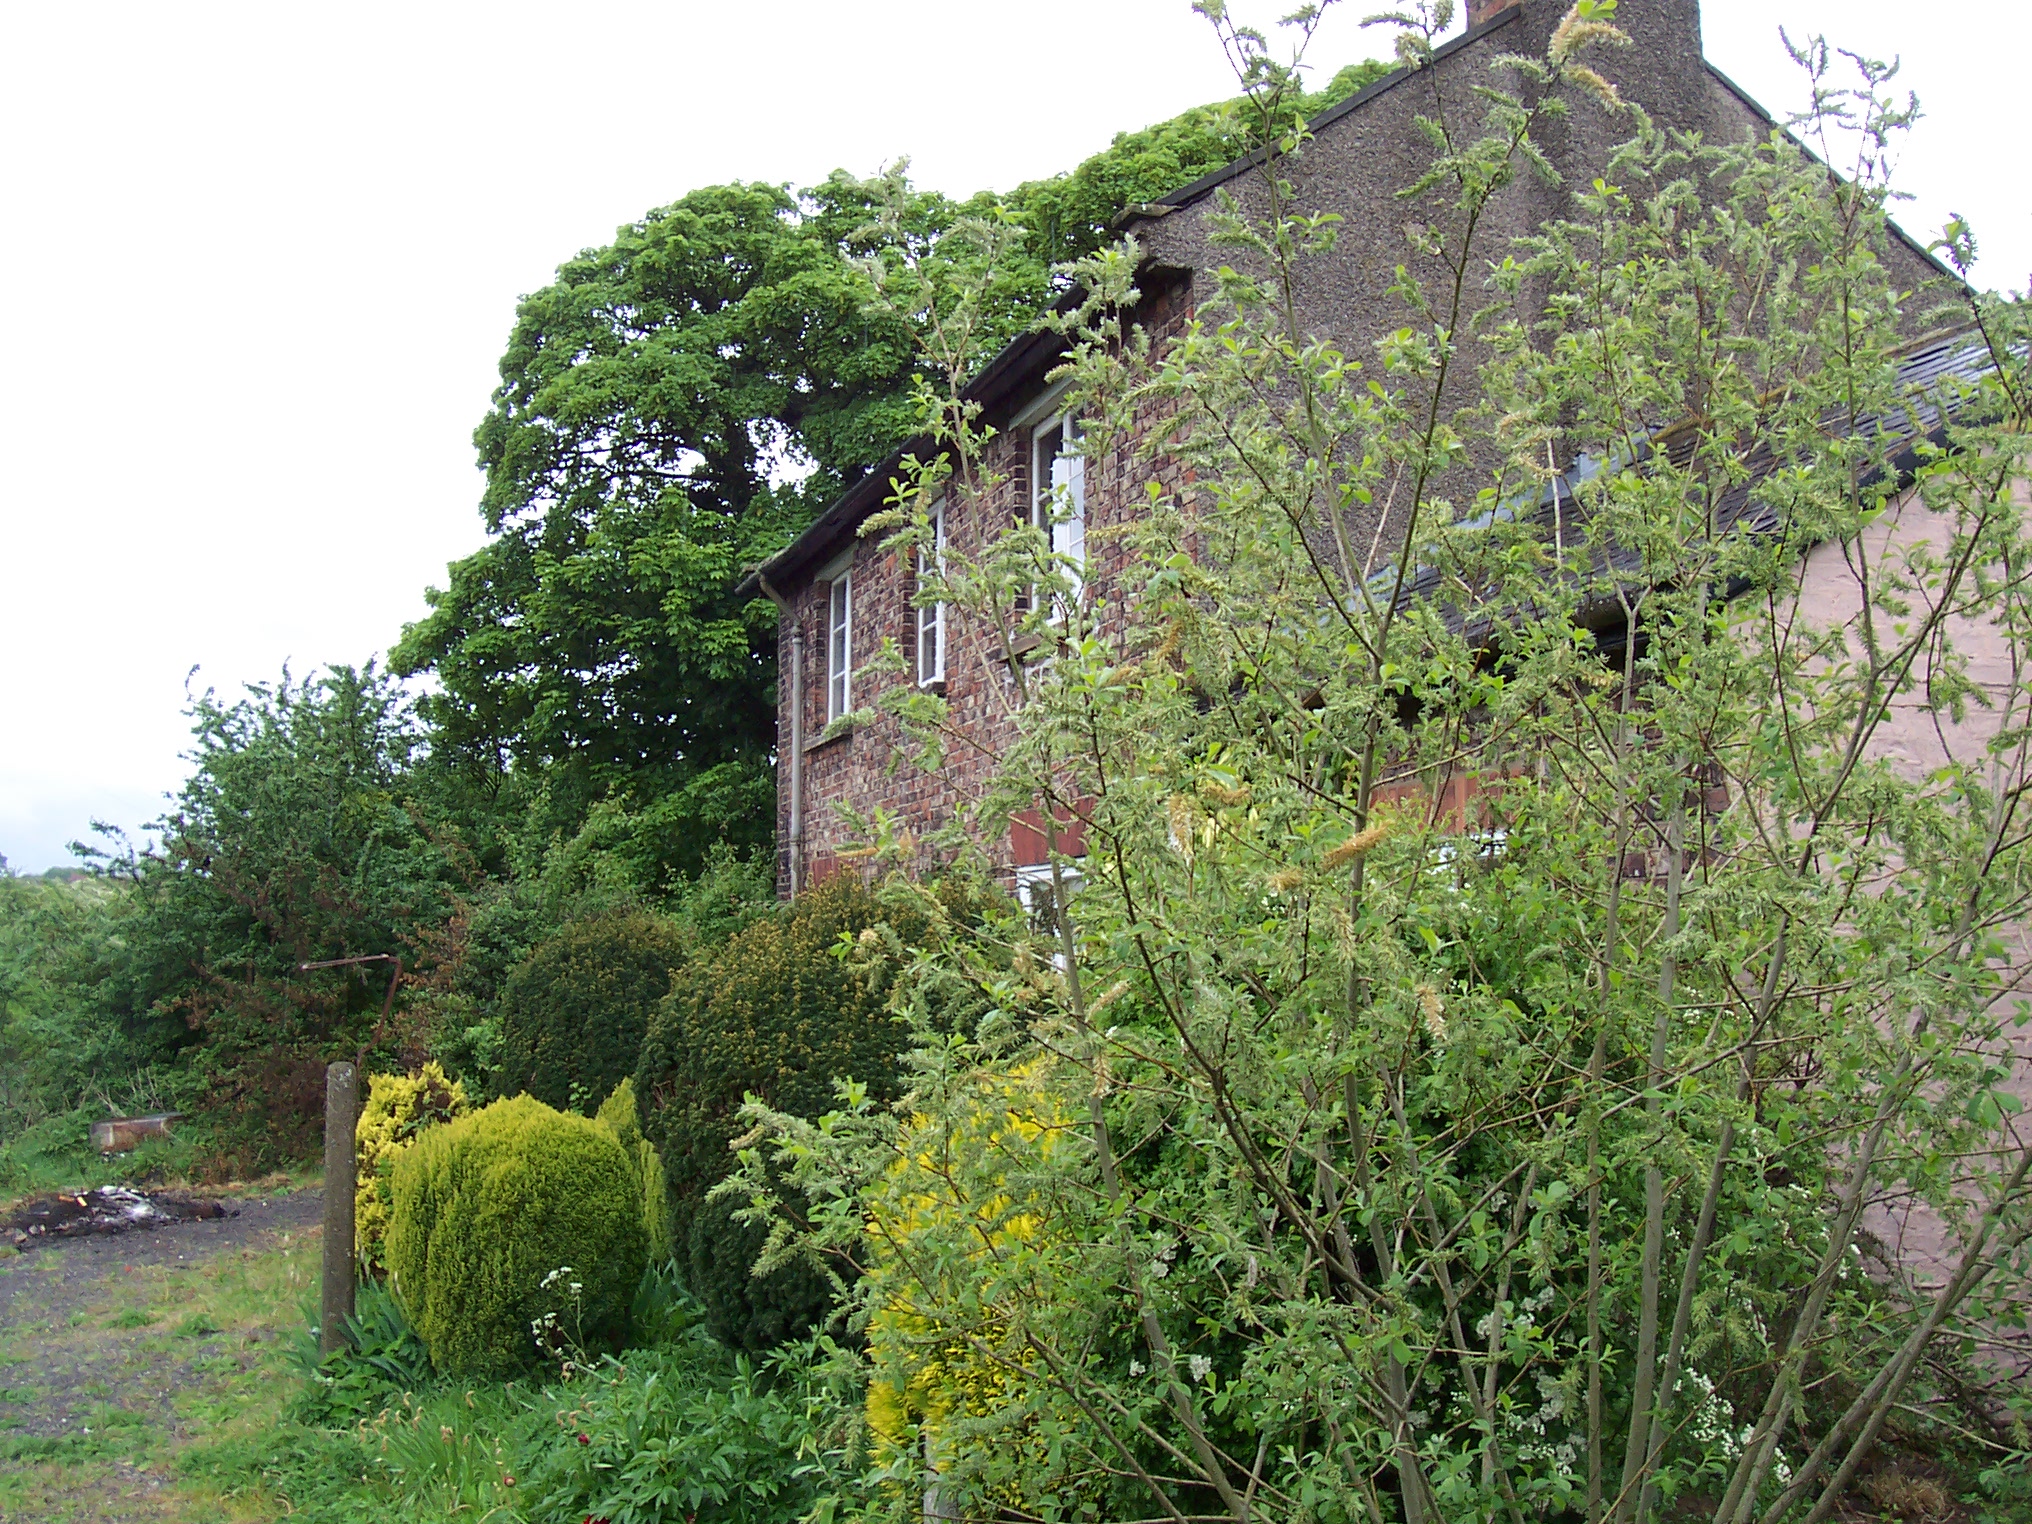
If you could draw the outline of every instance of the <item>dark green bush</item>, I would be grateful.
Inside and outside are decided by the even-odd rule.
[[[500,1083],[504,1095],[524,1091],[557,1108],[591,1109],[635,1070],[649,1020],[671,987],[672,973],[685,962],[685,937],[675,922],[638,910],[622,910],[596,916],[568,925],[536,948],[508,979],[501,1003],[503,1050]]]
[[[394,1166],[394,1214],[387,1239],[387,1260],[395,1287],[439,1371],[457,1375],[504,1376],[528,1369],[539,1357],[532,1323],[554,1313],[561,1335],[589,1354],[619,1346],[625,1334],[630,1306],[647,1258],[638,1181],[633,1165],[608,1127],[520,1095],[424,1133]]]
[[[823,1276],[792,1266],[759,1280],[749,1273],[763,1233],[733,1221],[731,1205],[704,1200],[731,1167],[729,1143],[741,1130],[737,1111],[749,1091],[781,1110],[814,1117],[834,1107],[836,1076],[865,1081],[879,1100],[894,1097],[907,1029],[887,1013],[888,959],[845,960],[835,952],[840,940],[887,921],[907,943],[922,936],[923,918],[884,909],[858,881],[836,880],[733,936],[721,950],[679,972],[644,1044],[635,1087],[646,1133],[661,1153],[670,1184],[673,1236],[690,1285],[717,1336],[741,1349],[766,1349],[805,1330],[823,1312],[829,1298]]]

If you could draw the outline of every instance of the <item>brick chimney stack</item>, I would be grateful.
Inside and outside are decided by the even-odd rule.
[[[1505,11],[1521,3],[1521,0],[1468,0],[1468,24],[1471,30],[1491,21]]]

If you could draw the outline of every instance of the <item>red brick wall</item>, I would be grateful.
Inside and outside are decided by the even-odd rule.
[[[779,625],[778,886],[781,894],[790,892],[789,757],[792,630],[802,628],[805,645],[804,865],[807,882],[816,882],[854,861],[854,842],[836,807],[844,802],[867,817],[882,808],[916,838],[949,826],[957,814],[971,819],[1013,731],[1014,687],[994,628],[948,609],[945,694],[950,722],[963,738],[949,743],[942,767],[928,772],[914,762],[915,747],[894,717],[880,710],[883,689],[915,682],[914,570],[907,557],[879,549],[879,536],[856,539],[853,573],[853,663],[857,669],[869,661],[885,636],[895,640],[910,663],[909,672],[857,678],[850,701],[855,711],[875,710],[874,721],[821,745],[816,740],[825,728],[828,587],[810,579],[780,590],[792,608]],[[1175,492],[1184,481],[1173,457],[1148,453],[1160,431],[1168,431],[1169,410],[1153,409],[1135,432],[1086,460],[1087,582],[1091,592],[1113,597],[1127,553],[1116,538],[1096,533],[1145,501],[1145,484],[1154,478]],[[999,481],[989,493],[948,504],[947,540],[957,553],[976,556],[991,539],[1027,515],[1031,432],[991,418],[1001,431],[989,443],[985,467]],[[1183,327],[1190,314],[1189,284],[1183,278],[1153,295],[1137,318],[1159,341]],[[1009,822],[974,822],[977,838],[1005,868],[1037,855],[1021,850],[1037,832]],[[1041,381],[1008,409],[1013,416],[1044,390]],[[930,849],[920,848],[919,868],[935,866]],[[1122,638],[1120,617],[1104,635]]]

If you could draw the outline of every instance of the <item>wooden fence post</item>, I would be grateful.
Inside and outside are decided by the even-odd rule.
[[[320,1324],[320,1350],[328,1354],[347,1345],[345,1322],[355,1311],[355,1131],[357,1115],[357,1076],[354,1064],[340,1061],[327,1067],[322,1254],[322,1302]]]

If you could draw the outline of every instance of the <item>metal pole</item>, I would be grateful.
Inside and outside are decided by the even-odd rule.
[[[320,1350],[326,1355],[347,1345],[345,1322],[354,1314],[355,1266],[355,1131],[357,1116],[357,1072],[353,1063],[337,1062],[327,1067],[322,1255],[322,1301],[320,1325]]]
[[[802,889],[804,846],[803,776],[805,683],[804,672],[804,638],[801,624],[794,623],[792,633],[790,780],[790,885],[793,898]],[[797,612],[793,610],[790,617],[797,619]]]

